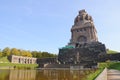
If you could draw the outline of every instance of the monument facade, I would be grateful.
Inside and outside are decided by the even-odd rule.
[[[74,21],[74,24],[71,29],[71,39],[69,45],[74,45],[74,47],[76,43],[82,44],[92,42],[97,42],[98,40],[97,36],[97,32],[94,25],[92,17],[90,15],[89,16],[85,10],[80,10],[78,15],[76,17]]]

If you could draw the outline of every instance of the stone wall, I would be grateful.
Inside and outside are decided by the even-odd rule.
[[[53,65],[58,63],[57,60],[56,56],[55,58],[38,58],[37,60],[37,64],[39,64],[39,66],[37,67],[41,68],[45,67],[46,63],[47,65],[50,64],[53,66]],[[54,67],[55,67],[55,66],[54,65]]]
[[[38,64],[45,64],[50,63],[48,64],[53,64],[57,63],[57,58],[56,57],[54,58],[38,58],[37,61]]]
[[[108,60],[113,61],[120,61],[120,53],[115,53],[113,54],[102,54],[98,56],[98,60],[96,61],[103,62],[104,62]]]
[[[105,45],[99,42],[92,42],[94,43],[91,43],[87,44],[89,43],[84,44],[80,45],[82,44],[78,44],[75,48],[71,48],[61,49],[59,51],[58,57],[58,61],[62,64],[77,64],[88,65],[88,66],[92,64],[94,64],[98,62],[98,58],[100,54],[104,54],[105,55],[106,54],[106,50]]]

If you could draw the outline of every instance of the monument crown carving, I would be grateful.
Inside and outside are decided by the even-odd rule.
[[[80,23],[86,22],[84,23],[89,22],[93,22],[93,20],[91,16],[87,14],[88,13],[84,10],[80,10],[78,15],[76,17],[74,21],[74,25],[81,25],[78,23],[82,22]]]

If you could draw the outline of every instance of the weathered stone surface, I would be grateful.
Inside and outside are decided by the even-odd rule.
[[[87,14],[88,13],[84,10],[80,10],[78,15],[77,16],[74,21],[74,24],[71,29],[71,35],[72,33],[71,38],[69,45],[71,45],[75,46],[76,43],[80,43],[80,44],[92,42],[97,42],[98,40],[97,36],[97,32],[93,23],[93,20],[91,16]]]
[[[50,63],[54,64],[57,63],[57,58],[38,58],[37,61],[38,64],[48,64],[46,63],[52,64]]]
[[[98,60],[96,61],[100,62],[104,62],[108,60],[113,61],[120,61],[120,53],[115,53],[113,54],[101,54],[98,56]]]
[[[79,44],[74,48],[69,48],[71,49],[68,48],[64,49],[60,49],[59,51],[58,60],[59,60],[61,64],[83,64],[84,63],[85,64],[91,62],[97,63],[98,57],[100,54],[105,54],[106,52],[106,50],[105,45],[99,42],[93,42],[91,43],[87,44],[89,43],[83,44]]]

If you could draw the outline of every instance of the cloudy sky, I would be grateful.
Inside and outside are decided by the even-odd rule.
[[[71,35],[71,34],[70,30],[74,22],[74,18],[78,15],[78,11],[82,9],[85,9],[93,18],[98,34],[99,41],[105,44],[107,48],[114,50],[120,51],[120,0],[0,0],[0,49],[7,47],[13,48],[14,47],[19,49],[43,51],[47,51],[53,53],[58,53],[58,49],[64,46],[69,42]]]

